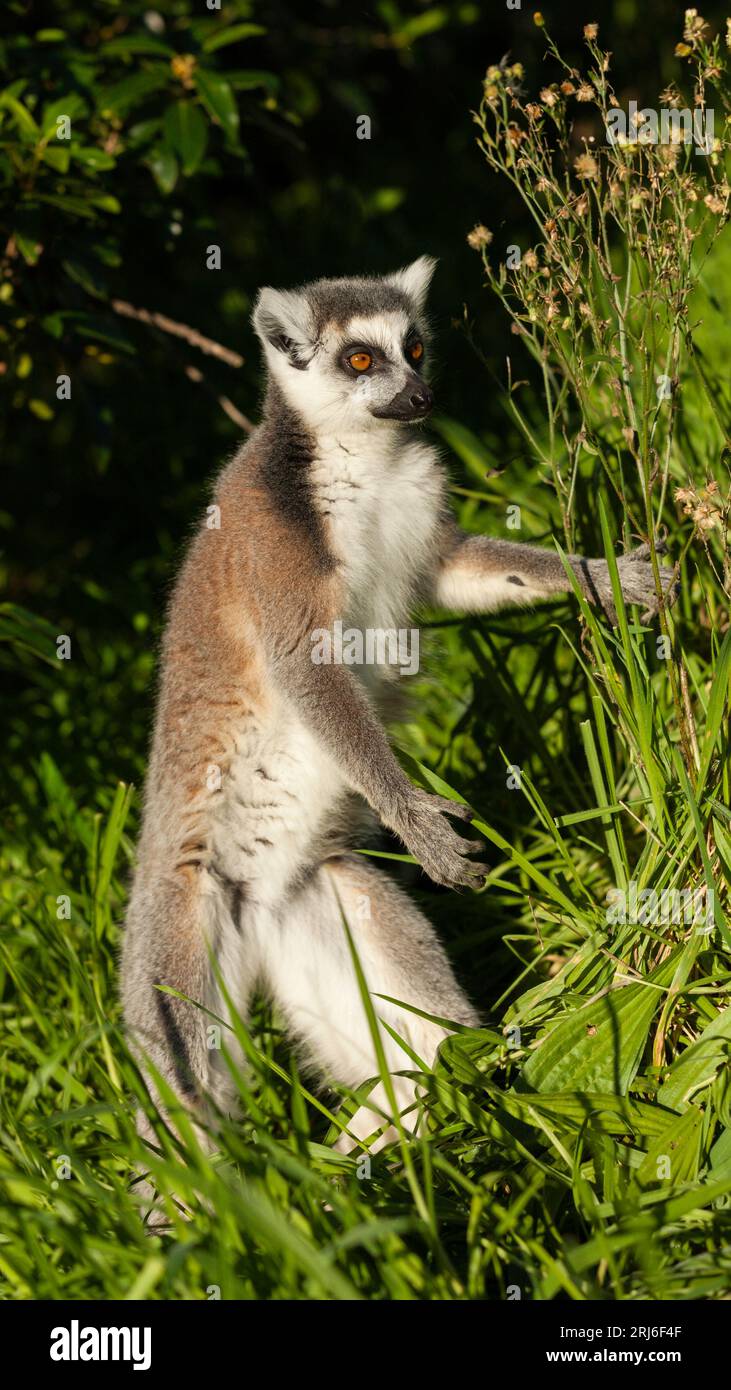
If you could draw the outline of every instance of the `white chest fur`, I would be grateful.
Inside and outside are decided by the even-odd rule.
[[[426,573],[433,562],[443,496],[443,475],[436,452],[426,444],[377,431],[372,435],[321,436],[310,473],[315,504],[324,520],[330,544],[343,567],[348,591],[343,618],[359,628],[398,629],[406,624]]]

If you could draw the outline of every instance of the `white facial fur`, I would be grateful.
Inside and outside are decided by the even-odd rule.
[[[375,313],[354,312],[351,318],[327,324],[318,333],[313,309],[305,291],[279,291],[266,287],[260,294],[252,319],[263,346],[268,367],[286,400],[315,431],[371,431],[394,425],[392,420],[380,418],[372,412],[386,407],[414,378],[414,367],[405,354],[405,340],[420,318],[435,265],[433,259],[423,256],[408,266],[384,278],[386,283],[400,290],[410,301],[409,309],[394,308]],[[375,347],[385,359],[377,371],[359,376],[342,368],[343,349]],[[279,344],[283,338],[289,341],[284,351]]]
[[[411,301],[417,314],[421,313],[424,308],[428,291],[437,263],[435,258],[423,255],[409,265],[385,277],[387,283],[403,291]]]
[[[406,313],[397,312],[365,318],[354,318],[343,329],[328,327],[321,338],[306,370],[299,370],[291,365],[285,354],[270,349],[268,355],[271,369],[289,402],[315,430],[331,429],[381,428],[394,422],[377,418],[371,411],[386,406],[406,385],[411,371],[403,352],[403,342],[410,326]],[[342,345],[362,345],[378,347],[388,360],[389,366],[372,376],[357,377],[347,374],[337,361]]]

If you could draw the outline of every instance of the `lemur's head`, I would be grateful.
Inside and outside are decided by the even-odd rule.
[[[433,405],[432,393],[424,380],[427,327],[424,317],[425,296],[437,262],[424,255],[405,268],[384,277],[323,279],[287,292],[265,287],[259,292],[252,321],[262,343],[269,369],[285,398],[314,429],[378,428],[379,422],[414,422],[424,419]]]

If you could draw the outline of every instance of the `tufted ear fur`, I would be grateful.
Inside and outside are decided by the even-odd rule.
[[[253,326],[260,340],[265,347],[269,345],[289,356],[293,364],[299,367],[305,367],[312,353],[314,334],[312,311],[305,295],[297,291],[282,291],[266,286],[259,291],[252,316]]]
[[[421,312],[425,304],[428,290],[437,265],[436,259],[427,255],[422,255],[407,266],[385,277],[387,282],[404,292],[412,301],[417,312]]]

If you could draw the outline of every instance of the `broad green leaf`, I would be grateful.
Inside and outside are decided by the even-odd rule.
[[[180,101],[167,108],[163,123],[167,142],[180,159],[181,166],[184,174],[189,175],[193,173],[200,163],[205,153],[208,136],[207,124],[199,108],[191,101]]]
[[[0,642],[7,642],[30,651],[36,656],[54,665],[58,663],[56,640],[58,633],[51,623],[19,605],[7,602],[0,604]]]
[[[614,989],[560,1020],[539,1044],[522,1069],[520,1087],[541,1091],[580,1090],[625,1095],[638,1068],[652,1019],[664,1000],[664,987],[669,985],[675,970],[676,954],[651,971],[647,981]]]
[[[67,143],[59,143],[55,145],[46,145],[42,154],[43,162],[47,164],[61,173],[66,173],[69,167],[71,156],[71,151]]]
[[[99,105],[102,112],[109,110],[123,114],[142,102],[153,93],[171,85],[173,78],[168,64],[147,68],[103,90],[99,98]]]
[[[106,55],[128,55],[175,56],[175,49],[161,39],[152,35],[134,35],[127,37],[119,37],[108,41],[102,47],[102,52]]]
[[[73,159],[95,171],[106,171],[114,168],[116,164],[115,156],[93,146],[72,145],[70,152]]]
[[[705,1029],[699,1038],[686,1049],[671,1065],[668,1077],[658,1091],[657,1098],[659,1104],[677,1110],[686,1107],[694,1093],[712,1081],[722,1065],[727,1062],[731,1040],[731,1007],[727,1007]]]
[[[205,52],[210,53],[224,47],[241,41],[247,38],[263,35],[268,31],[260,25],[252,23],[240,23],[211,34],[203,41],[202,47]]]
[[[236,142],[239,129],[239,117],[236,102],[231,88],[226,80],[209,70],[197,68],[194,75],[197,90],[205,107],[213,121],[222,127],[227,139]]]
[[[0,111],[4,108],[10,112],[18,128],[27,141],[34,143],[40,139],[40,129],[34,118],[28,110],[10,91],[0,92]]]
[[[172,150],[164,144],[155,147],[150,153],[146,161],[154,176],[156,182],[162,193],[169,194],[175,186],[178,176],[178,162]]]
[[[68,118],[71,126],[72,135],[74,131],[74,123],[81,120],[86,116],[88,108],[82,97],[76,93],[70,93],[45,105],[43,109],[41,124],[41,133],[43,138],[48,140],[56,137],[58,118]]]
[[[703,1114],[697,1107],[690,1107],[683,1115],[674,1117],[663,1131],[654,1138],[645,1157],[634,1175],[635,1182],[642,1188],[657,1185],[664,1186],[669,1190],[676,1186],[696,1178],[698,1171]]]

